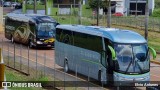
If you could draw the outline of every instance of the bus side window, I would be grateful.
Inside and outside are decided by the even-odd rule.
[[[74,44],[75,46],[90,50],[92,50],[100,53],[103,49],[102,42],[102,38],[100,37],[87,34],[76,32],[75,31],[73,35],[74,37]]]
[[[29,23],[30,29],[31,32],[35,33],[36,32],[36,28],[34,23]]]
[[[62,42],[68,44],[73,44],[73,41],[72,32],[68,30],[66,30],[58,29],[57,27],[56,32],[56,39],[60,42]]]
[[[81,48],[85,48],[86,44],[85,41],[86,43],[85,39],[86,41],[85,37],[86,38],[85,34],[79,33],[80,32],[75,32],[73,33],[74,41],[74,46],[81,47]]]
[[[61,42],[61,38],[63,33],[63,30],[58,28],[56,30],[56,40],[60,42]]]
[[[88,35],[87,40],[87,42],[86,42],[88,46],[88,49],[101,53],[103,49],[102,40],[102,38],[97,36],[92,35]]]
[[[69,44],[73,45],[71,44],[73,44],[72,32],[67,30],[63,30],[63,35],[62,39],[64,43]]]

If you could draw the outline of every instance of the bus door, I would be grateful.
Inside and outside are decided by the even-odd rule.
[[[107,79],[108,83],[111,83],[113,80],[113,72],[114,70],[112,57],[111,50],[110,52],[109,46],[112,46],[111,42],[107,39],[105,39],[104,42],[105,42],[106,56],[106,63],[108,64],[106,68],[107,75]]]

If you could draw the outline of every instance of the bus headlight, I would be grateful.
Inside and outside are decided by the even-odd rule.
[[[37,41],[37,44],[44,44],[40,41]]]

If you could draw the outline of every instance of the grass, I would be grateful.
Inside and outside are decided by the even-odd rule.
[[[45,9],[45,5],[37,5],[36,8],[38,10],[44,10]],[[29,9],[33,10],[34,6],[34,5],[27,4],[27,9]]]
[[[28,81],[28,82],[37,81],[37,82],[41,82],[41,81],[61,81],[58,79],[57,78],[54,78],[52,74],[47,74],[46,72],[44,77],[44,72],[40,70],[38,70],[36,71],[36,69],[35,68],[32,68],[30,66],[29,71],[31,72],[29,73],[31,75],[27,76],[21,73],[13,70],[14,69],[6,68],[6,70],[5,69],[6,81],[13,81],[14,82],[14,81],[16,82],[19,81],[21,82],[24,83]],[[41,88],[40,86],[39,88],[28,88],[28,87],[11,87],[11,88],[8,88],[12,90],[44,90],[45,88]],[[78,87],[58,87],[58,89],[64,89],[65,88],[65,90],[75,90],[75,88],[78,90],[82,90],[82,88],[78,88]],[[14,64],[14,62],[13,62],[13,57],[9,59],[9,66],[13,67]],[[25,72],[27,70],[28,67],[26,65],[23,65],[23,63],[22,63],[22,70],[21,71],[24,71],[25,68]],[[17,66],[19,66],[21,64],[17,62],[17,59],[15,64],[16,64],[16,69],[18,69]],[[8,59],[7,57],[4,57],[4,62],[7,63]],[[59,83],[60,86],[63,86],[63,80],[62,83]],[[50,83],[46,82],[46,83],[48,83],[47,85],[50,85]],[[37,75],[36,75],[36,72],[37,72]],[[43,85],[45,82],[43,82]],[[54,88],[51,89],[54,90]],[[57,77],[55,76],[55,77]],[[62,84],[62,85],[61,85]],[[72,85],[72,84],[71,85]],[[74,85],[73,85],[74,86]]]
[[[35,79],[37,78],[35,78],[29,77],[31,76],[26,76],[9,68],[6,68],[5,72],[6,76],[6,80],[9,81],[24,81],[25,84],[25,81],[48,81],[49,80],[48,77],[43,77]],[[15,90],[43,90],[43,88],[38,87],[40,88],[35,88],[21,87],[12,87],[8,89]]]

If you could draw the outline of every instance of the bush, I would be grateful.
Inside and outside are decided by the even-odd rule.
[[[160,9],[155,9],[153,12],[152,16],[155,17],[160,17]]]
[[[155,0],[155,7],[156,9],[160,8],[160,0]]]

